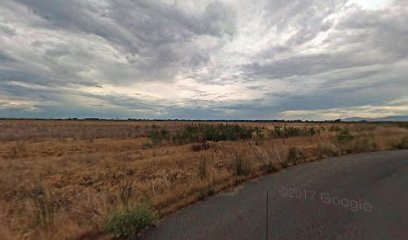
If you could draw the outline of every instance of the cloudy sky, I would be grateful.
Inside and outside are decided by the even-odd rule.
[[[78,117],[130,118],[229,119],[332,119],[356,116],[377,117],[392,115],[408,115],[408,0],[225,0],[221,1],[201,0],[0,0],[0,117],[48,117],[55,118]]]

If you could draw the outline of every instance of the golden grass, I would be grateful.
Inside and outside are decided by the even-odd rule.
[[[321,134],[307,137],[253,139],[244,141],[209,143],[209,148],[198,152],[191,147],[195,144],[175,145],[167,143],[156,146],[145,145],[149,140],[147,136],[153,125],[173,131],[180,129],[191,123],[166,121],[160,122],[70,121],[43,121],[22,120],[18,121],[0,121],[0,193],[0,236],[5,239],[105,239],[106,235],[101,232],[101,225],[113,211],[146,199],[150,201],[160,216],[165,216],[206,196],[229,188],[239,183],[281,168],[326,157],[356,152],[392,149],[395,143],[408,135],[408,129],[399,128],[394,126],[379,126],[364,124],[324,123],[233,123],[243,125],[264,127],[263,131],[286,125],[297,127],[313,126],[322,130]],[[347,127],[355,139],[346,143],[340,143],[336,140],[337,132],[328,130],[334,126]],[[289,148],[294,148],[302,154],[298,158],[287,162]]]

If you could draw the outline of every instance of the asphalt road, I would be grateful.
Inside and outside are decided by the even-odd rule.
[[[278,239],[388,239],[408,239],[408,151],[405,150],[352,155],[334,158],[289,168],[282,171],[247,183],[232,191],[215,196],[186,208],[162,220],[155,229],[148,231],[143,238],[156,240],[229,239],[237,240]],[[266,194],[268,190],[268,211],[266,211]]]

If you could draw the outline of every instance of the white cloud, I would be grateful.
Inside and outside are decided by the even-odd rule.
[[[282,112],[281,115],[283,118],[292,120],[299,119],[322,120],[326,119],[331,120],[343,118],[350,118],[358,116],[364,118],[378,118],[386,116],[394,116],[405,115],[408,111],[408,105],[399,105],[381,106],[365,105],[367,106],[362,106],[346,108],[336,108],[316,110],[294,110]]]
[[[32,101],[19,100],[1,99],[0,100],[0,109],[22,109],[27,111],[31,111],[36,110],[35,103],[31,102]]]

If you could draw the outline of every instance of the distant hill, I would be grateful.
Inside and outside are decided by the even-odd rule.
[[[379,118],[369,118],[355,117],[342,119],[342,121],[349,122],[367,121],[370,122],[390,122],[388,121],[395,122],[408,122],[408,115],[402,115],[400,116],[391,116]]]

